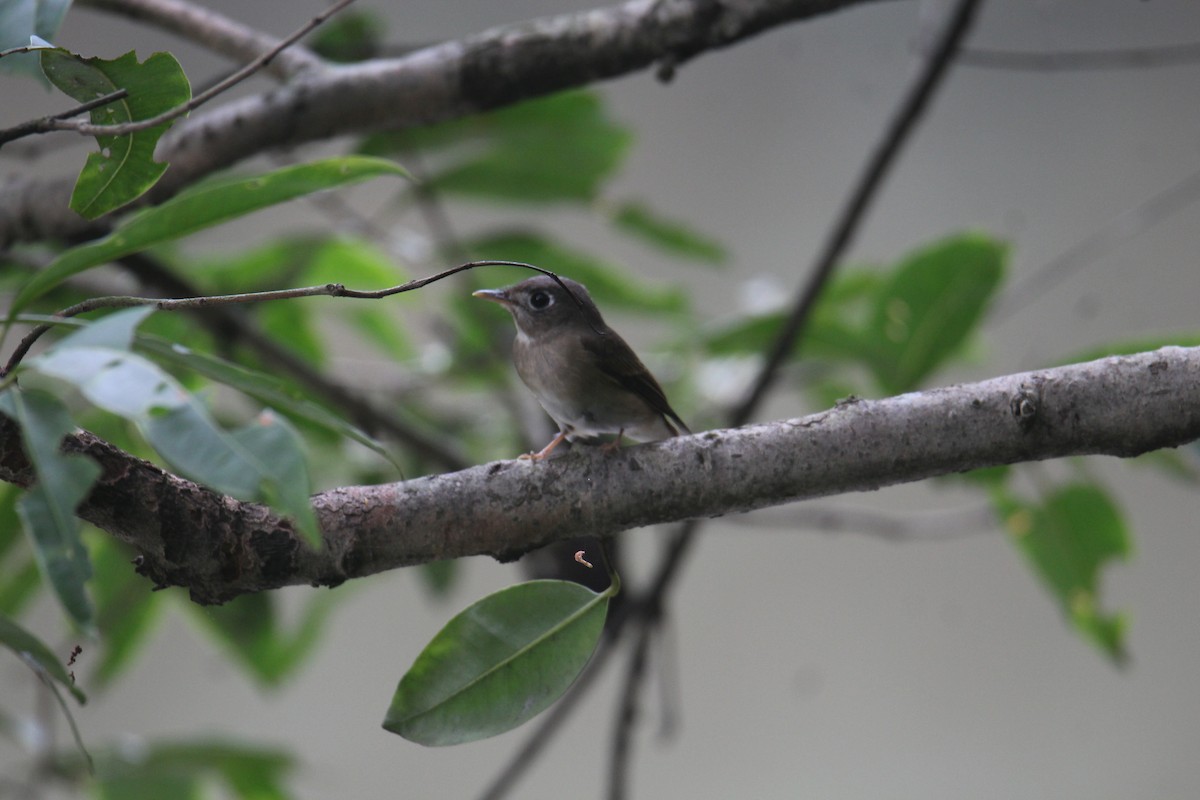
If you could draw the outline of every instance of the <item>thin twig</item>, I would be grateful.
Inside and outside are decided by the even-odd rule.
[[[104,308],[123,308],[151,305],[162,311],[195,310],[295,298],[319,296],[342,297],[361,299],[379,299],[420,288],[434,282],[466,270],[484,266],[511,266],[529,269],[551,276],[561,283],[561,279],[551,271],[522,262],[495,260],[484,260],[465,263],[425,278],[411,280],[403,284],[379,290],[352,290],[337,282],[314,286],[255,292],[169,299],[132,296],[112,296],[91,298],[56,312],[55,317],[66,318]],[[35,327],[22,339],[0,374],[0,379],[6,377],[20,362],[37,339],[53,326],[47,323]]]
[[[34,134],[49,132],[54,130],[53,121],[68,119],[128,97],[128,89],[122,88],[114,91],[61,112],[49,116],[27,121],[11,128],[0,130],[0,146],[10,141]]]
[[[248,78],[266,66],[280,53],[323,23],[331,16],[351,4],[355,0],[339,0],[325,11],[315,16],[304,25],[282,40],[274,47],[208,90],[197,95],[187,102],[152,118],[113,125],[96,125],[88,123],[70,123],[60,120],[53,129],[74,131],[83,135],[96,136],[126,135],[162,125],[188,113]]]
[[[182,0],[77,0],[76,6],[84,6],[152,24],[244,64],[277,46],[279,42],[276,37],[251,28],[210,8],[201,6]],[[305,46],[297,45],[278,53],[267,69],[281,79],[287,79],[299,73],[324,67],[324,61]]]

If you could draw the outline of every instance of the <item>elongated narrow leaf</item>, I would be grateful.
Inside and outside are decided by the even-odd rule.
[[[77,687],[60,660],[53,653],[50,649],[35,636],[7,617],[0,615],[0,644],[2,644],[68,690],[80,704],[86,703],[86,695]]]
[[[1099,601],[1099,572],[1110,561],[1127,559],[1131,550],[1130,538],[1118,510],[1106,492],[1093,485],[1074,485],[1057,490],[1039,507],[1017,509],[1006,515],[1009,529],[1018,547],[1056,598],[1080,634],[1092,642],[1114,661],[1120,663],[1125,657],[1124,632],[1127,623],[1121,614],[1103,614]]]
[[[146,581],[130,567],[132,552],[126,547],[116,542],[111,536],[103,535],[89,540],[95,573],[94,592],[97,608],[97,625],[100,635],[100,657],[89,654],[88,663],[92,670],[90,674],[91,681],[103,685],[109,683],[132,661],[140,646],[145,643],[169,598],[166,593],[148,591]]]
[[[92,123],[103,125],[119,124],[149,119],[187,102],[191,96],[190,86],[179,62],[167,52],[156,53],[140,64],[132,51],[116,59],[86,58],[59,48],[40,52],[42,69],[49,80],[59,89],[79,102],[86,102],[122,89],[126,90],[127,96],[90,112]],[[90,153],[73,191],[69,207],[86,218],[93,219],[131,202],[153,186],[168,166],[153,159],[156,142],[172,123],[168,122],[145,130],[119,136],[107,135],[95,137],[100,150]]]
[[[89,559],[80,537],[80,525],[75,515],[75,508],[85,497],[100,473],[99,465],[81,456],[62,454],[59,450],[62,439],[75,428],[66,408],[54,397],[44,392],[12,388],[0,395],[0,410],[19,424],[24,447],[36,471],[38,481],[18,501],[17,509],[41,569],[70,617],[86,632],[92,629],[93,609],[84,586],[92,574]]]
[[[278,378],[219,358],[213,355],[192,350],[143,333],[137,337],[137,348],[164,363],[190,370],[235,389],[278,411],[364,445],[392,463],[396,463],[389,452],[381,443],[350,423],[316,403],[302,396]]]
[[[407,149],[451,147],[451,155],[467,153],[429,177],[426,182],[437,191],[490,200],[526,202],[590,201],[621,164],[632,141],[632,133],[610,116],[600,95],[586,91],[568,91],[461,120],[374,138],[363,150],[376,153]]]
[[[612,220],[617,229],[636,237],[641,240],[674,256],[715,266],[723,264],[729,258],[725,248],[713,238],[695,230],[680,222],[665,218],[644,204],[629,202],[616,207],[612,216]]]
[[[403,168],[391,161],[357,156],[330,159],[284,168],[255,177],[204,184],[181,194],[157,207],[139,212],[123,223],[111,235],[64,252],[46,269],[38,273],[21,289],[10,310],[10,316],[63,280],[84,270],[157,244],[176,239],[267,207],[317,191],[358,182],[382,175],[408,175]]]
[[[520,725],[545,709],[567,690],[588,662],[602,632],[609,598],[572,582],[545,580],[519,584],[490,595],[457,615],[433,638],[400,681],[382,727],[412,741],[429,746],[458,744],[497,735]]]
[[[294,435],[275,435],[270,452],[257,452],[218,426],[198,400],[187,392],[173,377],[140,355],[108,347],[81,346],[65,347],[59,346],[30,360],[24,368],[75,386],[94,405],[134,422],[153,448],[178,472],[217,491],[240,499],[269,503],[293,520],[311,542],[318,538],[310,503],[301,493],[307,482],[303,454]],[[284,424],[277,418],[269,418],[261,424],[276,434]]]
[[[877,297],[874,313],[868,329],[874,357],[872,367],[881,388],[890,393],[911,391],[949,356],[962,347],[966,338],[973,330],[1003,276],[1006,247],[1000,243],[979,235],[968,234],[945,240],[907,257],[892,273],[890,285]]]
[[[321,545],[321,536],[317,520],[310,501],[312,491],[300,436],[296,430],[282,417],[269,411],[263,411],[254,422],[232,433],[232,438],[246,451],[251,454],[266,476],[260,478],[260,493],[272,507],[285,509],[294,524],[313,547]]]

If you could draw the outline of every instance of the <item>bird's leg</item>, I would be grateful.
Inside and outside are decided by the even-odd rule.
[[[621,450],[621,443],[623,435],[623,428],[621,428],[616,437],[612,442],[607,442],[600,445],[600,450],[605,453],[609,453]]]
[[[561,442],[565,440],[570,430],[560,430],[559,434],[553,439],[541,450],[535,453],[528,453],[520,455],[518,460],[526,460],[537,461],[544,460]]]

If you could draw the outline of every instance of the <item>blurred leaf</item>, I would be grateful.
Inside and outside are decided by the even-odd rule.
[[[265,333],[283,346],[314,366],[324,366],[326,359],[323,333],[318,329],[319,313],[313,313],[315,309],[310,305],[297,302],[274,302],[260,305],[255,311]]]
[[[1161,449],[1144,453],[1132,459],[1132,464],[1152,466],[1168,476],[1183,483],[1194,486],[1200,483],[1200,462],[1194,457],[1189,459],[1186,454],[1188,451],[1180,449]]]
[[[391,463],[396,464],[392,456],[382,444],[353,425],[322,406],[308,399],[298,390],[273,375],[258,372],[211,355],[175,345],[157,338],[142,335],[137,338],[137,348],[143,352],[154,355],[161,362],[198,373],[237,390],[275,410],[366,446]]]
[[[677,257],[714,265],[722,265],[727,261],[728,255],[724,247],[716,240],[692,229],[683,223],[662,217],[644,204],[629,202],[616,207],[612,216],[612,221],[618,229]]]
[[[886,392],[894,394],[913,390],[963,344],[976,325],[1003,276],[1007,247],[996,241],[974,233],[947,238],[908,256],[892,272],[890,282],[877,298],[874,313],[867,330],[873,355],[872,367],[879,384]]]
[[[412,741],[429,746],[458,744],[497,735],[520,725],[545,709],[569,688],[589,660],[601,635],[608,604],[608,593],[597,594],[576,583],[546,580],[522,583],[489,595],[457,615],[433,638],[399,682],[382,727]]]
[[[373,137],[364,144],[363,153],[383,153],[454,146],[452,164],[428,177],[423,183],[438,192],[466,195],[482,199],[539,203],[592,200],[620,165],[633,138],[629,131],[610,117],[599,94],[586,91],[568,91],[469,118],[418,129]]]
[[[39,671],[60,684],[70,692],[80,704],[86,703],[87,699],[85,695],[74,683],[63,664],[43,642],[6,616],[0,615],[0,642],[13,652],[32,668]]]
[[[64,437],[75,428],[65,406],[46,392],[24,390],[13,387],[0,395],[0,410],[20,426],[23,446],[37,475],[37,482],[17,501],[17,510],[40,567],[70,617],[85,631],[92,630],[93,610],[84,585],[92,574],[87,552],[80,538],[80,523],[74,515],[76,506],[84,499],[100,473],[100,466],[83,456],[61,454],[59,447]]]
[[[40,584],[40,573],[35,556],[29,549],[20,546],[22,526],[17,511],[17,502],[24,490],[13,484],[2,484],[0,488],[0,615],[15,617],[33,597]]]
[[[284,778],[295,769],[295,760],[284,751],[219,739],[149,744],[142,747],[121,747],[102,754],[98,757],[97,786],[101,797],[122,800],[200,799],[214,796],[206,789],[218,784],[226,790],[220,796],[249,800],[286,800],[293,795],[284,786]]]
[[[1126,620],[1122,614],[1106,615],[1098,609],[1099,571],[1110,561],[1127,559],[1131,550],[1131,542],[1120,513],[1107,493],[1095,486],[1079,484],[1058,489],[1049,496],[1041,506],[1010,508],[1004,516],[1006,525],[1015,543],[1053,594],[1078,631],[1097,646],[1116,663],[1124,662],[1126,654],[1124,639]]]
[[[312,491],[300,436],[285,418],[265,409],[253,423],[231,433],[232,439],[253,456],[266,475],[267,479],[260,481],[260,492],[272,507],[285,509],[299,531],[315,550],[322,545],[321,533],[310,499]]]
[[[127,97],[90,111],[91,122],[100,125],[112,125],[149,119],[187,102],[191,96],[191,88],[178,61],[167,52],[155,53],[140,65],[132,51],[116,59],[85,58],[60,48],[40,52],[42,70],[58,89],[82,103],[124,88],[128,93]],[[87,219],[94,219],[134,200],[154,185],[167,168],[167,163],[157,163],[153,157],[157,141],[173,123],[166,123],[127,135],[95,137],[100,150],[90,153],[76,183],[69,206]]]
[[[1164,334],[1159,336],[1099,344],[1055,362],[1061,365],[1087,362],[1111,356],[1128,355],[1152,351],[1168,346],[1193,347],[1200,346],[1200,334],[1192,332],[1182,332],[1174,334]]]
[[[297,475],[306,474],[304,455],[294,434],[278,417],[261,417],[258,424],[267,430],[251,435],[245,443],[220,428],[197,399],[185,391],[174,378],[148,360],[136,354],[109,347],[73,346],[86,340],[86,328],[67,337],[50,350],[26,362],[25,369],[74,385],[94,405],[133,422],[158,454],[182,475],[238,499],[270,503],[294,522],[311,543],[319,539],[307,494],[300,498]],[[269,434],[273,437],[270,452],[256,452],[246,446]],[[124,318],[129,312],[118,312],[116,316]]]
[[[10,317],[29,303],[65,279],[82,271],[163,242],[169,241],[273,205],[317,191],[358,182],[383,175],[408,175],[402,168],[391,161],[357,156],[347,156],[288,167],[250,178],[209,182],[190,189],[156,207],[143,210],[124,221],[109,236],[67,250],[25,284],[10,308]]]
[[[584,284],[602,311],[623,310],[653,313],[685,311],[687,306],[686,294],[678,289],[655,289],[617,266],[533,232],[515,231],[475,239],[466,243],[467,249],[481,259],[511,260],[525,262],[548,269]]]
[[[277,597],[264,593],[242,596],[224,605],[204,608],[192,605],[188,606],[251,675],[266,685],[277,686],[295,671],[320,642],[325,624],[337,601],[349,593],[342,591],[309,593],[298,622],[291,631],[284,630],[280,617]]]
[[[147,581],[136,573],[131,563],[131,552],[107,535],[95,536],[91,552],[95,572],[94,591],[97,608],[97,627],[100,633],[101,655],[91,674],[93,679],[102,686],[111,682],[129,663],[138,650],[146,641],[166,601],[166,595],[152,591]]]
[[[56,38],[63,19],[70,6],[70,0],[5,0],[0,6],[0,50],[30,45],[32,36],[50,42]],[[25,74],[46,82],[36,52],[8,56],[0,60],[0,74]]]
[[[378,56],[381,50],[385,28],[383,17],[372,10],[350,9],[339,14],[326,22],[309,37],[308,45],[314,52],[322,57],[335,62],[350,63],[361,61]]]
[[[430,594],[438,598],[445,598],[449,593],[459,575],[458,562],[453,559],[448,559],[424,564],[420,566],[419,573]]]
[[[136,331],[143,321],[156,310],[151,304],[114,311],[102,317],[88,322],[82,327],[66,336],[54,345],[55,349],[67,350],[72,348],[89,347],[107,348],[119,350],[129,350]]]

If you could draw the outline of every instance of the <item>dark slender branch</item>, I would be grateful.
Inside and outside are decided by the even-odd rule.
[[[871,158],[817,259],[815,265],[791,310],[748,394],[730,415],[730,426],[743,426],[753,415],[776,380],[781,366],[791,355],[802,336],[818,297],[848,248],[903,146],[907,142],[945,76],[961,43],[969,30],[981,0],[960,0],[918,78],[905,97],[896,115]],[[688,552],[694,543],[700,520],[692,519],[683,523],[673,538],[652,582],[645,606],[646,613],[656,618]],[[618,744],[630,736],[631,714],[619,716],[614,738],[613,757],[623,762],[610,765],[610,778],[626,776],[629,747]],[[623,688],[626,693],[637,693],[640,673],[631,668],[630,679]],[[612,787],[611,797],[624,796],[623,787]],[[626,708],[636,702],[628,697],[620,703]],[[634,658],[644,650],[635,647]]]

